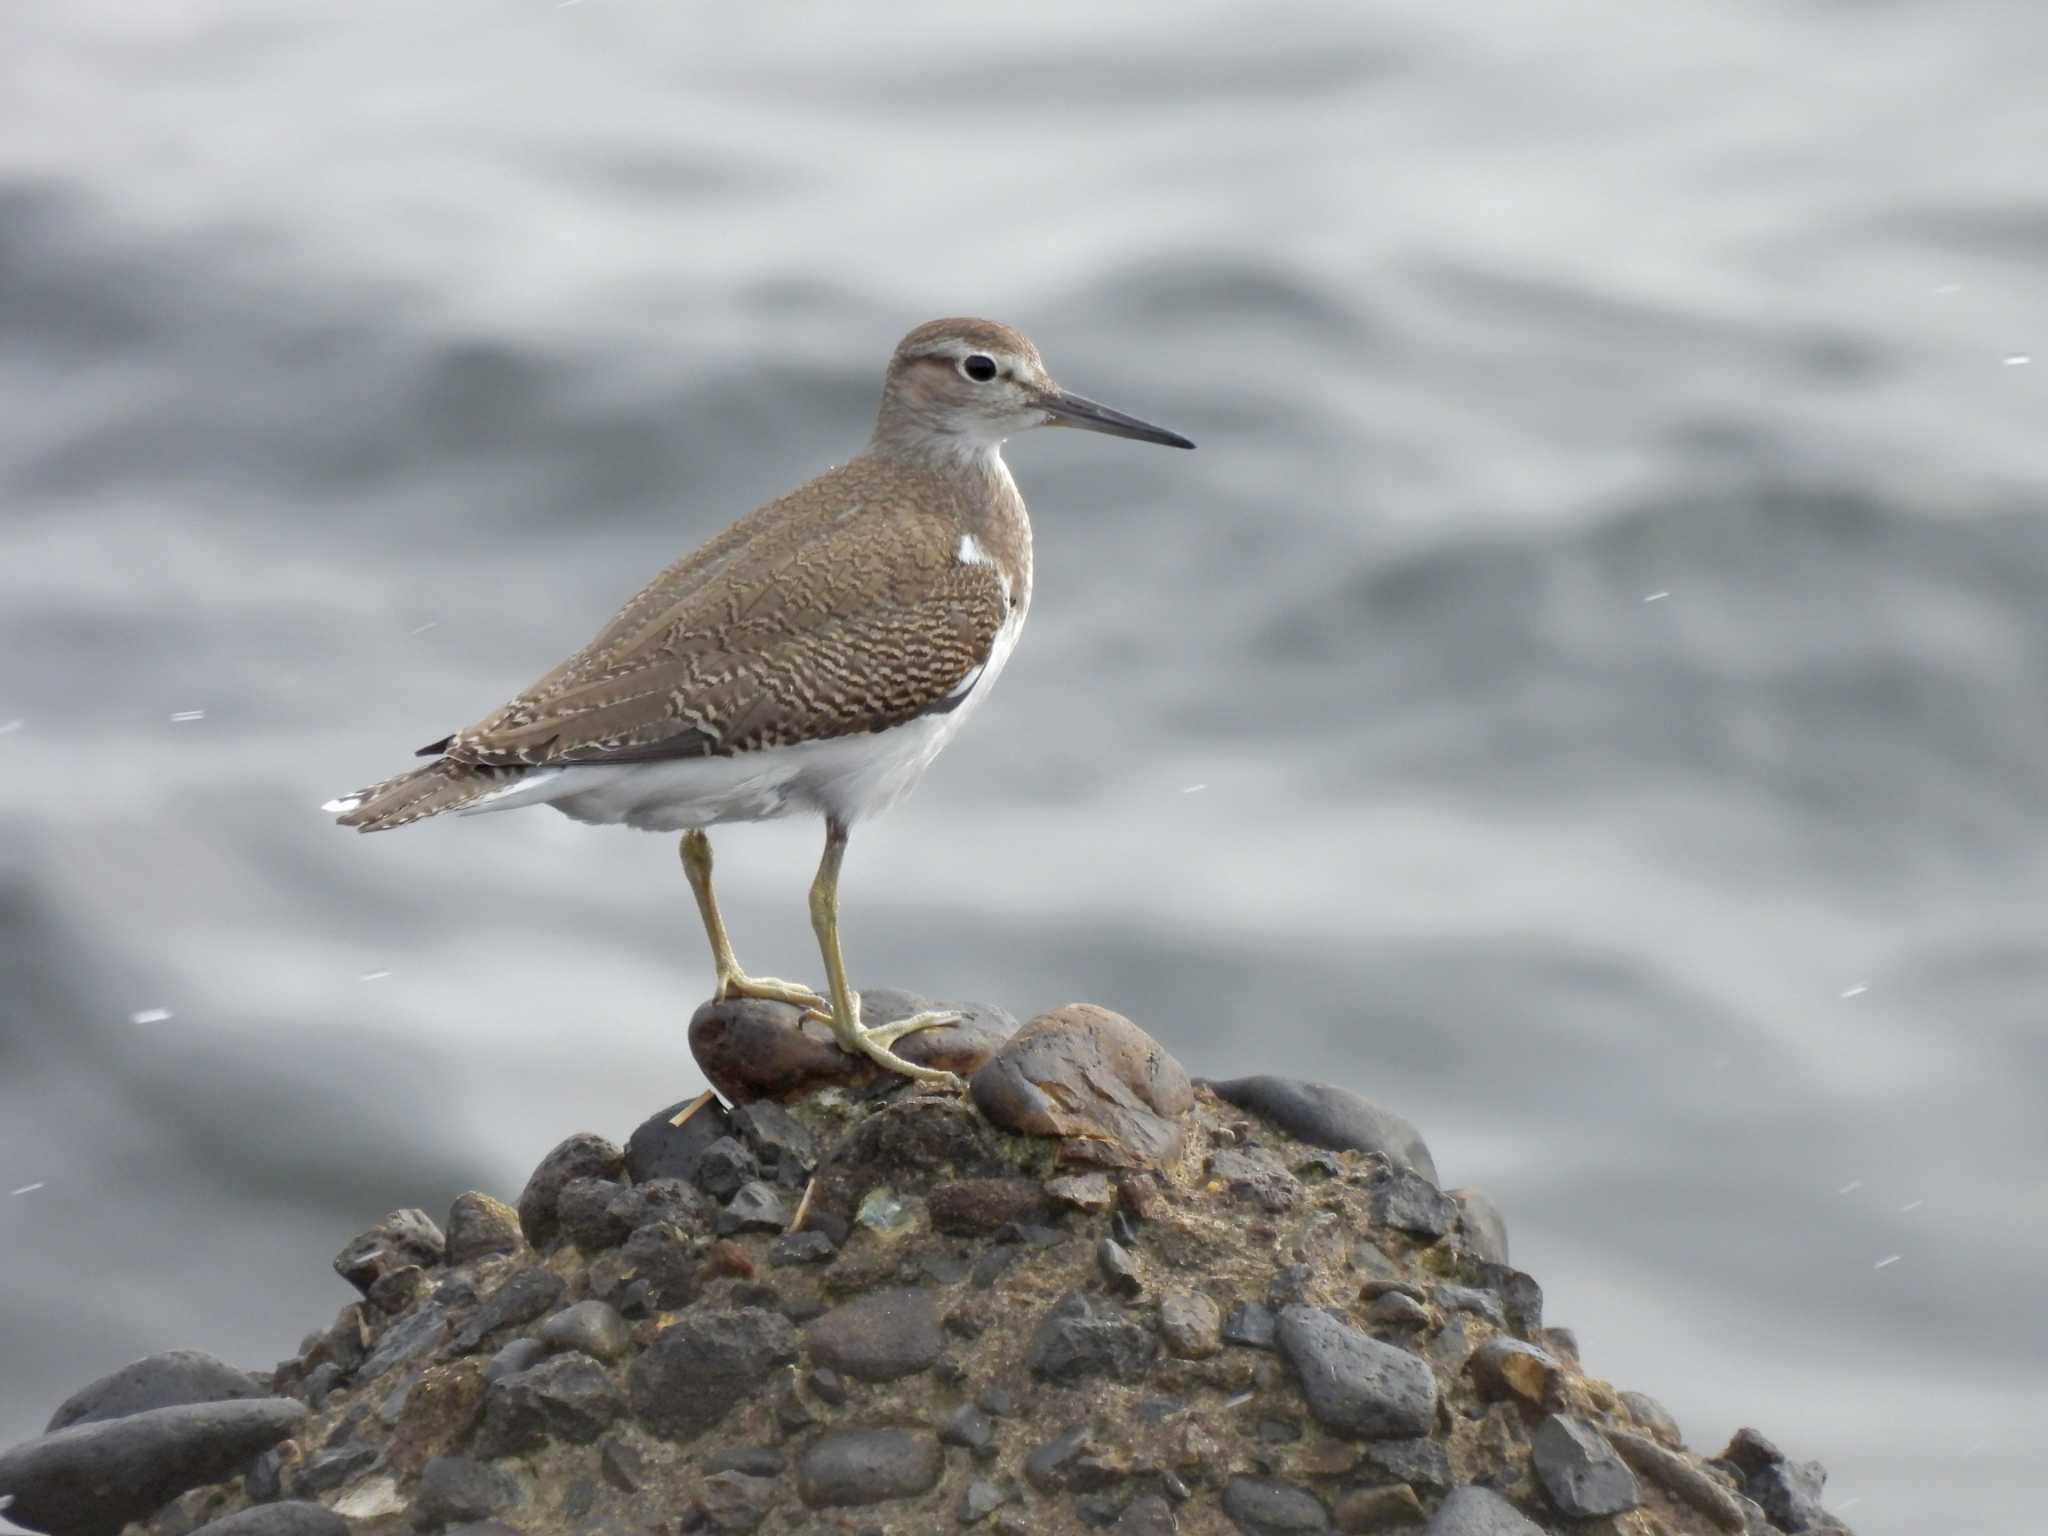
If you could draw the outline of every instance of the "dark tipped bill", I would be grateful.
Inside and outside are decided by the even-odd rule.
[[[1186,437],[1140,420],[1086,398],[1061,390],[1053,390],[1040,397],[1038,404],[1047,413],[1049,425],[1073,427],[1131,439],[1184,449],[1193,449],[1196,445]]]

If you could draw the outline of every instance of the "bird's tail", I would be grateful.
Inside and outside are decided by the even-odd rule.
[[[339,825],[367,832],[388,830],[445,812],[464,808],[516,782],[530,770],[522,766],[495,767],[467,764],[444,758],[328,802],[321,808],[336,814]]]

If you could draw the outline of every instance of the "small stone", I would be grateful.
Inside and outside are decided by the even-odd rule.
[[[808,1380],[814,1395],[830,1406],[843,1406],[848,1400],[848,1391],[844,1379],[838,1372],[828,1369],[816,1369],[810,1373]]]
[[[599,1446],[600,1472],[606,1482],[618,1490],[629,1494],[636,1492],[646,1484],[648,1476],[647,1460],[643,1452],[628,1441],[614,1435],[603,1439]]]
[[[943,1334],[931,1291],[923,1289],[893,1289],[869,1293],[832,1309],[811,1323],[805,1332],[805,1343],[814,1362],[864,1382],[887,1382],[928,1369],[945,1348]]]
[[[573,1179],[585,1177],[616,1179],[624,1168],[624,1154],[614,1144],[593,1134],[579,1133],[564,1140],[549,1152],[532,1173],[517,1203],[517,1213],[526,1241],[537,1249],[558,1235],[559,1229],[557,1202],[564,1186]]]
[[[1713,1477],[1676,1452],[1667,1449],[1649,1439],[1609,1425],[1604,1433],[1615,1451],[1639,1475],[1659,1485],[1675,1499],[1692,1506],[1729,1533],[1743,1533],[1749,1525],[1740,1503]]]
[[[521,1500],[518,1483],[509,1473],[464,1456],[439,1456],[428,1459],[421,1472],[412,1510],[416,1524],[426,1527],[484,1520],[514,1507]]]
[[[1182,1068],[1159,1043],[1125,1018],[1090,1004],[1073,1004],[1037,1017],[1023,1027],[975,1074],[970,1086],[975,1104],[992,1124],[1015,1133],[1062,1138],[1062,1158],[1114,1167],[1163,1166],[1176,1162],[1186,1142],[1182,1118],[1193,1105],[1193,1090]]]
[[[1758,1430],[1745,1426],[1736,1430],[1729,1443],[1717,1459],[1730,1465],[1741,1479],[1786,1461],[1786,1457],[1776,1444]]]
[[[1409,1484],[1427,1491],[1440,1491],[1450,1486],[1452,1475],[1448,1453],[1443,1445],[1431,1439],[1418,1437],[1410,1439],[1392,1439],[1369,1442],[1362,1448],[1361,1464],[1389,1481]]]
[[[1402,1483],[1386,1487],[1350,1489],[1338,1498],[1334,1511],[1336,1530],[1348,1533],[1375,1533],[1398,1530],[1421,1525],[1428,1516],[1412,1487]]]
[[[1323,1532],[1330,1529],[1328,1511],[1319,1499],[1307,1489],[1266,1478],[1234,1477],[1224,1486],[1222,1508],[1245,1536],[1293,1536],[1297,1533]]]
[[[524,1241],[518,1213],[510,1206],[482,1192],[468,1191],[456,1197],[450,1208],[446,1238],[446,1262],[451,1265],[461,1265],[487,1256],[516,1253]]]
[[[735,1137],[728,1135],[714,1140],[702,1149],[698,1156],[694,1176],[696,1185],[715,1200],[728,1201],[743,1185],[760,1178],[760,1165],[754,1153]]]
[[[1426,1434],[1434,1418],[1437,1398],[1436,1378],[1424,1362],[1403,1350],[1377,1340],[1319,1310],[1295,1304],[1281,1310],[1277,1332],[1278,1347],[1300,1379],[1311,1413],[1329,1430],[1366,1439],[1411,1437]]]
[[[915,1208],[886,1186],[877,1186],[864,1195],[855,1213],[855,1224],[881,1234],[893,1234],[907,1231],[915,1226]]]
[[[998,1419],[1012,1417],[1018,1412],[1016,1395],[1002,1386],[991,1385],[982,1389],[975,1399],[976,1405],[985,1412]]]
[[[626,1218],[629,1207],[614,1204],[630,1187],[616,1180],[593,1177],[579,1177],[566,1182],[558,1195],[556,1209],[560,1231],[565,1238],[586,1254],[602,1253],[623,1243],[633,1228]]]
[[[127,1365],[75,1391],[56,1409],[45,1429],[50,1433],[80,1424],[101,1422],[156,1408],[269,1396],[263,1386],[246,1373],[200,1351],[178,1350],[153,1355]]]
[[[1780,1530],[1795,1533],[1823,1530],[1835,1524],[1821,1503],[1827,1471],[1819,1461],[1793,1462],[1782,1458],[1777,1462],[1760,1467],[1746,1479],[1745,1491]]]
[[[285,1501],[248,1508],[198,1527],[191,1536],[349,1536],[349,1526],[341,1516],[319,1504],[306,1501]]]
[[[1442,1237],[1450,1232],[1458,1220],[1458,1207],[1430,1181],[1409,1170],[1390,1168],[1379,1172],[1368,1181],[1370,1208],[1374,1223],[1427,1237]]]
[[[624,1410],[623,1398],[601,1366],[585,1355],[565,1354],[493,1383],[485,1394],[484,1421],[478,1437],[479,1453],[495,1457],[539,1449],[553,1439],[579,1445],[594,1442]]]
[[[702,1510],[709,1527],[722,1535],[752,1532],[757,1529],[772,1511],[778,1491],[778,1478],[774,1475],[764,1476],[728,1469],[713,1473],[699,1481],[697,1507]]]
[[[1159,1494],[1142,1494],[1130,1502],[1123,1510],[1114,1527],[1119,1536],[1175,1536],[1179,1529],[1178,1521],[1171,1504]]]
[[[1143,1287],[1136,1262],[1129,1250],[1112,1238],[1102,1238],[1097,1247],[1098,1267],[1111,1293],[1125,1299],[1132,1299],[1139,1295]]]
[[[406,1501],[399,1495],[396,1480],[389,1476],[378,1476],[352,1487],[335,1499],[332,1507],[334,1512],[351,1520],[372,1521],[398,1515],[406,1510]],[[493,1530],[492,1524],[466,1526],[460,1529],[471,1533]]]
[[[1463,1267],[1463,1278],[1473,1285],[1493,1291],[1501,1297],[1511,1328],[1525,1338],[1534,1334],[1543,1327],[1543,1299],[1540,1285],[1526,1273],[1482,1260],[1470,1260]]]
[[[731,1115],[733,1127],[758,1158],[761,1167],[776,1175],[779,1181],[793,1185],[801,1183],[817,1165],[819,1155],[816,1140],[809,1128],[795,1115],[780,1104],[765,1100],[738,1106]]]
[[[666,1224],[686,1233],[700,1234],[711,1232],[713,1208],[698,1190],[678,1179],[660,1178],[623,1188],[610,1202],[608,1213],[631,1233],[649,1225]]]
[[[989,1235],[1009,1224],[1039,1221],[1050,1215],[1044,1187],[1038,1181],[1019,1177],[987,1177],[949,1180],[932,1189],[926,1200],[935,1230],[958,1235]]]
[[[373,1445],[353,1444],[317,1451],[304,1461],[293,1480],[293,1492],[303,1496],[330,1492],[341,1487],[377,1463],[378,1453]]]
[[[387,1463],[399,1475],[415,1473],[429,1456],[454,1449],[468,1435],[481,1412],[486,1391],[483,1362],[472,1358],[428,1367],[410,1385],[387,1448]]]
[[[552,1351],[579,1351],[603,1362],[622,1358],[631,1348],[631,1332],[624,1318],[608,1303],[593,1299],[576,1303],[549,1318],[542,1328],[539,1337]]]
[[[1222,1316],[1216,1302],[1202,1292],[1179,1290],[1168,1292],[1159,1305],[1159,1329],[1167,1348],[1174,1355],[1189,1359],[1205,1359],[1217,1353],[1221,1345]]]
[[[1157,1346],[1149,1331],[1111,1311],[1098,1308],[1083,1293],[1070,1292],[1047,1313],[1034,1331],[1026,1359],[1035,1376],[1065,1384],[1104,1374],[1124,1376],[1149,1364]]]
[[[796,1329],[780,1314],[753,1307],[731,1311],[692,1313],[661,1334],[630,1366],[627,1383],[633,1409],[653,1432],[671,1440],[687,1440],[719,1423],[733,1407],[766,1385],[776,1366],[792,1363],[798,1354]]]
[[[971,1404],[961,1404],[948,1417],[939,1430],[939,1438],[943,1443],[962,1447],[972,1452],[991,1447],[994,1442],[994,1421],[988,1414]]]
[[[791,1101],[825,1085],[839,1085],[851,1093],[874,1087],[900,1088],[904,1080],[870,1060],[839,1050],[827,1028],[791,1004],[737,998],[703,1004],[690,1021],[689,1042],[694,1059],[714,1089],[739,1106],[765,1100]],[[1014,1026],[1006,1012],[988,1005],[943,1004],[944,1009],[962,1014],[961,1022],[913,1032],[895,1044],[896,1054],[913,1063],[966,1076],[982,1065]],[[862,1020],[877,1027],[932,1005],[894,989],[862,989]]]
[[[397,1322],[380,1337],[375,1349],[355,1372],[355,1384],[361,1386],[371,1383],[393,1370],[441,1348],[451,1334],[451,1324],[439,1307],[428,1305]]]
[[[665,1310],[685,1305],[695,1297],[699,1279],[699,1260],[695,1250],[683,1231],[664,1221],[637,1229],[617,1253],[630,1284],[639,1284],[648,1303],[656,1309]]]
[[[378,1223],[346,1244],[332,1262],[336,1273],[366,1295],[376,1279],[391,1270],[407,1265],[426,1267],[441,1264],[447,1247],[441,1230],[423,1210],[409,1208],[390,1213]]]
[[[1277,1317],[1272,1308],[1256,1302],[1240,1302],[1231,1311],[1222,1326],[1221,1337],[1224,1343],[1271,1351],[1276,1345]]]
[[[536,1265],[517,1271],[505,1280],[484,1302],[477,1312],[455,1335],[450,1347],[458,1354],[472,1353],[492,1334],[501,1329],[529,1322],[545,1314],[558,1303],[565,1289],[563,1277],[544,1266]]]
[[[1048,1180],[1043,1185],[1044,1192],[1056,1205],[1069,1209],[1092,1214],[1109,1210],[1117,1202],[1117,1192],[1105,1173],[1065,1174]]]
[[[542,1340],[535,1338],[520,1338],[507,1343],[492,1356],[484,1371],[483,1380],[487,1386],[502,1378],[532,1368],[548,1356],[548,1347]]]
[[[1379,1108],[1352,1091],[1281,1076],[1263,1075],[1223,1081],[1209,1081],[1203,1085],[1237,1108],[1263,1118],[1297,1140],[1329,1150],[1384,1154],[1398,1166],[1408,1167],[1434,1183],[1438,1174],[1422,1137],[1406,1119]]]
[[[1672,1415],[1654,1398],[1641,1392],[1625,1390],[1617,1394],[1636,1425],[1667,1447],[1673,1449],[1682,1448],[1683,1438],[1680,1429]]]
[[[835,1430],[821,1435],[803,1448],[796,1469],[798,1492],[804,1503],[814,1508],[864,1505],[923,1494],[938,1484],[944,1470],[944,1452],[932,1437],[897,1428]]]
[[[1268,1303],[1276,1308],[1291,1304],[1305,1303],[1310,1300],[1315,1281],[1314,1267],[1306,1263],[1295,1263],[1283,1267],[1275,1273],[1268,1287]]]
[[[1505,1335],[1495,1335],[1475,1350],[1465,1367],[1480,1386],[1482,1395],[1492,1399],[1515,1397],[1533,1406],[1541,1406],[1554,1383],[1563,1372],[1559,1363],[1545,1351]]]
[[[1206,1168],[1210,1179],[1222,1185],[1233,1198],[1248,1201],[1267,1213],[1278,1214],[1290,1210],[1301,1196],[1301,1184],[1277,1156],[1261,1148],[1224,1148],[1211,1154]]]
[[[369,1301],[386,1316],[398,1316],[408,1311],[425,1297],[432,1287],[426,1271],[415,1265],[405,1265],[387,1271],[371,1284],[367,1294]]]
[[[17,1524],[71,1536],[115,1536],[127,1521],[146,1517],[183,1492],[231,1476],[255,1456],[288,1437],[308,1416],[304,1405],[287,1399],[263,1397],[153,1408],[112,1419],[76,1424],[0,1452],[0,1488],[13,1497],[6,1515]]]
[[[1428,1308],[1400,1292],[1387,1292],[1371,1303],[1367,1309],[1367,1317],[1373,1323],[1396,1328],[1424,1327],[1432,1320]]]
[[[1016,1498],[1015,1489],[986,1477],[969,1480],[956,1507],[956,1517],[961,1525],[974,1525]]]
[[[1441,1285],[1434,1288],[1433,1297],[1437,1305],[1447,1312],[1464,1312],[1485,1318],[1497,1327],[1505,1328],[1507,1324],[1505,1310],[1499,1297],[1489,1290],[1451,1285]]]
[[[1531,1455],[1535,1472],[1554,1508],[1571,1519],[1588,1519],[1625,1512],[1641,1502],[1635,1477],[1604,1437],[1592,1425],[1573,1417],[1551,1414],[1539,1424],[1531,1440]]]
[[[783,1195],[772,1186],[759,1180],[751,1180],[740,1187],[717,1218],[717,1230],[723,1234],[757,1231],[781,1233],[789,1223],[789,1208]]]
[[[1544,1536],[1542,1529],[1527,1519],[1500,1494],[1489,1488],[1472,1485],[1454,1488],[1439,1507],[1426,1528],[1425,1536]]]
[[[1448,1196],[1458,1208],[1457,1231],[1464,1250],[1478,1258],[1502,1265],[1509,1264],[1509,1243],[1504,1217],[1489,1198],[1476,1189],[1463,1188],[1447,1191]]]
[[[826,1233],[815,1230],[805,1230],[778,1237],[770,1247],[769,1262],[772,1267],[782,1267],[828,1263],[836,1257],[837,1249]]]
[[[1024,1472],[1027,1482],[1040,1493],[1051,1494],[1066,1490],[1102,1486],[1115,1476],[1093,1452],[1093,1434],[1087,1425],[1078,1425],[1069,1428],[1050,1441],[1035,1448],[1025,1459]]]

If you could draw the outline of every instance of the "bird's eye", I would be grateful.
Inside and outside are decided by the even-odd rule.
[[[995,359],[983,354],[974,354],[965,358],[960,365],[962,372],[970,379],[977,382],[987,382],[996,376],[998,369]]]

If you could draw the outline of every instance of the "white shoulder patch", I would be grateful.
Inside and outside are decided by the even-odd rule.
[[[995,561],[980,543],[976,540],[971,532],[963,532],[955,557],[963,564],[975,564],[994,567]]]

